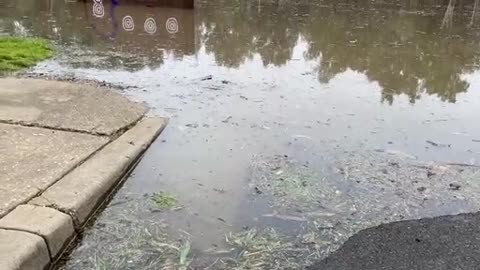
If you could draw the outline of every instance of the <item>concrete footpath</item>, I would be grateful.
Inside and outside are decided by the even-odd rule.
[[[6,78],[0,80],[0,270],[28,270],[47,269],[51,267],[68,245],[72,242],[88,219],[135,164],[146,149],[161,132],[168,122],[165,118],[145,118],[147,108],[140,104],[132,102],[114,91],[87,85],[43,80]]]

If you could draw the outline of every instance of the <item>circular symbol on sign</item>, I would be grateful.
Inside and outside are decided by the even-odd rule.
[[[100,2],[95,2],[93,5],[93,15],[98,18],[103,18],[104,16],[104,7],[102,3]]]
[[[177,33],[178,31],[178,24],[177,19],[172,17],[172,18],[167,19],[166,24],[166,29],[168,33],[173,34]]]
[[[148,34],[152,34],[156,33],[157,29],[157,25],[155,20],[152,18],[147,18],[145,21],[144,25],[144,29]]]
[[[128,15],[124,17],[123,16],[122,22],[122,26],[125,31],[133,31],[134,29],[134,21],[132,17]]]

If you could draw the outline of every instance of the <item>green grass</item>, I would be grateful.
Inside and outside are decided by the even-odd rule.
[[[173,210],[179,208],[178,201],[174,195],[164,192],[158,192],[153,194],[152,198],[151,198],[157,208],[165,210]]]
[[[47,40],[35,38],[0,37],[0,72],[12,72],[33,66],[40,61],[48,58],[53,55],[53,50],[50,44]]]

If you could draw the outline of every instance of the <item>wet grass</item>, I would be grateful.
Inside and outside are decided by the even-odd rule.
[[[281,248],[276,249],[276,237],[247,234],[240,237],[238,241],[229,240],[235,246],[246,251],[237,260],[238,269],[263,269],[255,265],[267,265],[266,269],[302,269],[303,262],[295,259],[299,254],[303,257],[322,259],[335,250],[351,236],[360,230],[388,222],[454,213],[460,209],[465,212],[474,211],[480,200],[477,191],[480,186],[473,178],[478,178],[477,168],[472,166],[456,166],[414,160],[402,154],[383,154],[366,152],[364,155],[352,154],[328,164],[328,169],[312,168],[287,157],[280,156],[268,157],[257,156],[252,160],[250,182],[253,198],[260,197],[267,200],[274,213],[262,215],[279,223],[285,221],[305,229],[302,239],[280,237]],[[456,195],[460,190],[469,196],[461,197]],[[296,249],[305,249],[305,251],[287,252]],[[278,266],[274,260],[284,261]],[[292,263],[291,267],[284,267],[288,263]],[[251,251],[256,255],[249,255]]]
[[[273,255],[275,252],[287,249],[289,245],[281,240],[278,234],[273,229],[269,230],[264,234],[262,235],[254,229],[237,234],[231,234],[226,237],[227,242],[239,250],[238,254],[236,257],[234,269],[261,269],[273,263]]]
[[[271,197],[277,206],[313,206],[318,199],[318,192],[319,188],[323,188],[322,181],[322,177],[314,171],[281,157],[277,156],[272,159],[253,159],[251,167],[251,180],[252,184],[255,188],[257,194],[263,194]]]
[[[53,55],[53,50],[51,45],[47,40],[35,38],[0,37],[0,72],[5,73],[17,71],[21,69],[33,66],[40,61],[49,58]]]
[[[153,212],[152,205],[153,197],[146,197],[142,195],[138,197],[125,197],[118,200],[116,205],[105,209],[103,214],[105,218],[96,222],[91,229],[86,231],[81,246],[73,251],[71,256],[83,259],[80,260],[67,260],[65,265],[60,265],[59,270],[81,270],[85,269],[104,270],[185,270],[189,269],[193,256],[190,239],[187,234],[174,237],[170,234],[169,224],[159,217],[162,213]],[[164,193],[157,193],[155,198],[160,198],[163,206],[174,207],[178,206],[172,195]]]
[[[308,203],[315,199],[315,191],[311,188],[312,182],[316,177],[312,174],[307,174],[304,172],[297,171],[290,169],[289,171],[285,172],[281,170],[275,173],[275,177],[273,178],[272,185],[273,191],[276,196],[289,197],[294,198],[299,201]]]
[[[252,194],[270,200],[273,213],[264,215],[260,218],[275,219],[275,223],[254,226],[239,232],[235,228],[225,236],[225,231],[219,231],[218,237],[225,238],[225,242],[205,250],[198,248],[194,234],[170,226],[169,213],[157,209],[175,209],[180,207],[175,195],[164,192],[155,193],[150,196],[138,195],[136,200],[131,196],[116,199],[125,202],[106,209],[102,224],[97,224],[96,230],[86,235],[83,246],[76,251],[81,260],[70,260],[68,266],[62,269],[74,270],[87,269],[151,270],[206,269],[214,270],[267,269],[303,269],[315,262],[323,259],[336,250],[351,236],[360,230],[388,222],[450,212],[431,212],[422,205],[429,204],[435,211],[443,207],[448,211],[453,203],[463,207],[470,206],[477,210],[479,198],[478,167],[441,165],[401,159],[395,156],[384,156],[374,152],[373,156],[355,155],[334,163],[335,171],[317,170],[285,157],[268,157],[254,160],[252,167]],[[465,199],[447,199],[461,192],[467,192]],[[451,190],[452,180],[460,186],[460,190]],[[284,221],[297,227],[292,232],[291,227],[282,226]]]
[[[158,193],[154,193],[151,199],[157,208],[164,210],[173,210],[181,208],[176,197],[172,194],[164,192],[156,192]]]
[[[231,258],[223,258],[221,266],[215,267],[212,269],[233,269],[237,270],[250,269],[302,269],[306,266],[310,265],[314,260],[318,259],[317,252],[314,245],[304,241],[303,237],[292,238],[277,232],[272,228],[259,231],[255,229],[251,229],[240,233],[226,235],[226,242],[237,250],[237,254]]]
[[[182,245],[178,247],[172,244],[167,243],[163,243],[157,242],[155,245],[161,249],[169,249],[174,251],[174,255],[178,253],[178,262],[175,266],[180,270],[187,270],[192,261],[190,257],[191,250],[191,246],[190,241],[186,240]]]
[[[179,249],[179,261],[180,269],[187,269],[188,267],[191,263],[191,259],[189,259],[189,255],[191,250],[191,246],[189,241],[186,241],[184,245]]]
[[[147,226],[132,222],[131,224],[113,225],[105,226],[100,234],[106,234],[101,236],[103,242],[95,246],[100,248],[90,251],[93,258],[88,262],[81,265],[74,265],[66,269],[87,269],[110,270],[118,269],[133,270],[137,269],[154,270],[160,269],[171,270],[187,270],[192,261],[191,245],[189,240],[172,240],[164,231],[163,224],[149,224],[152,226]],[[92,268],[83,268],[89,264]]]

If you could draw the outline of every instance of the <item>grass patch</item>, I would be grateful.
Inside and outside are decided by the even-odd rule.
[[[299,201],[307,203],[314,201],[316,193],[315,194],[315,189],[312,189],[313,183],[317,176],[312,173],[308,174],[307,172],[301,171],[294,168],[287,168],[287,171],[282,171],[280,170],[276,172],[271,185],[275,196],[290,197],[294,198]]]
[[[0,37],[0,72],[12,72],[33,66],[39,61],[47,59],[53,55],[53,50],[50,43],[47,40],[35,38]]]
[[[152,198],[151,198],[156,207],[165,210],[174,210],[182,207],[178,205],[178,201],[174,195],[164,192],[157,192],[153,194]]]
[[[306,206],[306,208],[310,208],[314,206],[321,195],[319,191],[326,188],[322,184],[323,178],[314,171],[301,165],[280,156],[276,156],[273,158],[257,158],[252,161],[251,170],[251,186],[254,187],[256,194],[264,194],[272,197],[275,205],[280,206]]]
[[[174,264],[177,268],[174,269],[180,270],[187,270],[191,264],[192,260],[190,257],[191,250],[191,246],[190,241],[186,240],[181,246],[176,246],[172,244],[168,243],[155,242],[155,244],[159,250],[165,250],[165,249],[179,253],[178,254],[178,263]],[[164,268],[167,269],[172,269],[174,268]]]
[[[248,269],[256,270],[267,269],[304,269],[305,266],[309,265],[318,258],[315,248],[308,243],[303,242],[303,239],[292,239],[276,232],[273,228],[260,231],[253,229],[235,234],[230,234],[226,236],[226,242],[238,251],[236,257],[228,259],[222,258],[222,265],[213,269],[243,270]]]
[[[182,231],[180,235],[172,237],[171,233],[175,228],[169,229],[170,225],[163,220],[153,216],[150,207],[152,203],[151,197],[146,198],[141,194],[119,194],[114,202],[123,204],[106,208],[102,215],[93,223],[91,228],[84,234],[82,242],[78,247],[72,251],[72,259],[59,266],[58,270],[150,270],[191,270],[190,265],[194,256],[188,234]]]

